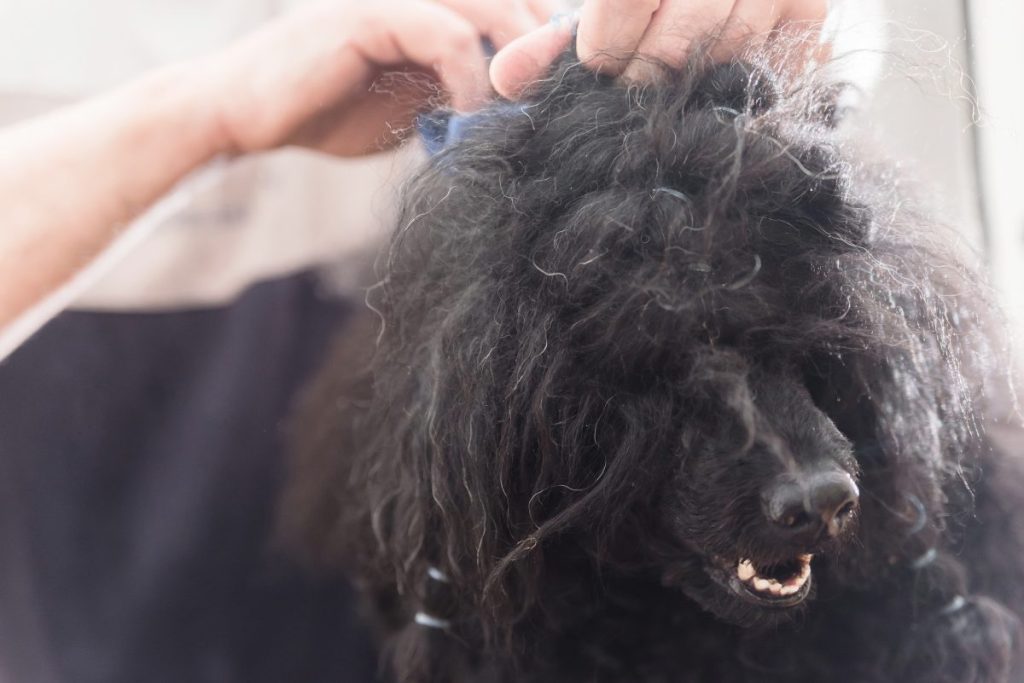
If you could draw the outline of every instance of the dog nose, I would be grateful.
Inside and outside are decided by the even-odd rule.
[[[829,470],[802,473],[796,477],[785,475],[776,479],[764,492],[763,499],[766,515],[772,523],[793,535],[817,537],[823,531],[834,537],[838,535],[857,507],[859,498],[859,490],[852,477],[847,472]]]

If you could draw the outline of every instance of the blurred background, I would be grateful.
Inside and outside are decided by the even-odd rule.
[[[1024,44],[1019,33],[1024,25],[1024,4],[1007,0],[880,0],[877,4],[889,57],[881,70],[875,97],[864,119],[891,156],[906,166],[911,175],[922,180],[939,215],[958,228],[991,266],[993,279],[1019,332],[1024,315],[1024,173],[1024,79],[1019,75],[1024,62]]]

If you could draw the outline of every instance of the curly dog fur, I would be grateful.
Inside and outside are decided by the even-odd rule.
[[[694,57],[683,70],[665,70],[654,84],[628,86],[596,76],[567,57],[517,106],[488,109],[411,183],[383,267],[383,280],[307,396],[294,430],[297,450],[281,528],[317,565],[351,576],[365,595],[394,677],[401,681],[992,683],[1022,680],[1018,616],[1024,613],[1024,464],[1005,355],[989,293],[934,220],[918,209],[890,166],[863,163],[835,126],[837,89],[812,77],[786,80],[766,57],[720,66]],[[771,491],[821,471],[845,486],[845,504],[825,525],[774,515]],[[761,574],[793,584],[787,596],[768,595],[736,577],[744,559]],[[798,564],[811,554],[809,580],[794,579]]]

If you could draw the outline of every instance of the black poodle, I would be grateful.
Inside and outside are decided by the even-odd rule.
[[[412,682],[953,683],[1022,681],[1019,617],[1024,614],[1024,450],[998,318],[986,287],[949,245],[951,233],[918,209],[891,167],[858,162],[839,128],[841,89],[812,77],[786,78],[767,55],[721,66],[694,56],[683,70],[665,70],[652,85],[627,85],[595,75],[567,57],[519,103],[497,105],[461,123],[458,137],[410,184],[377,288],[311,389],[294,427],[297,456],[283,510],[282,531],[318,565],[348,575],[363,592],[387,655],[388,676]]]

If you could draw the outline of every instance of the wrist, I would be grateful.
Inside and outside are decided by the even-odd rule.
[[[214,90],[207,86],[209,78],[205,59],[171,65],[152,73],[139,84],[138,96],[143,99],[155,122],[155,130],[174,135],[181,156],[193,159],[197,166],[230,149],[230,143],[223,127]]]

